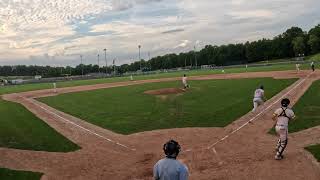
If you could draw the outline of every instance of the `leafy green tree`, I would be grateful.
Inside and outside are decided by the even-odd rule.
[[[305,52],[306,47],[305,42],[303,37],[299,36],[299,37],[294,38],[292,42],[293,48],[294,51],[296,56],[298,56],[300,54],[304,54]]]

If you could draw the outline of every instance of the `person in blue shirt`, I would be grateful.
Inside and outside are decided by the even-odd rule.
[[[159,161],[154,165],[153,174],[155,180],[188,180],[188,178],[189,174],[187,166],[177,160],[177,156],[178,156],[181,150],[181,148],[177,141],[171,140],[164,144],[163,149],[166,156],[165,158]]]

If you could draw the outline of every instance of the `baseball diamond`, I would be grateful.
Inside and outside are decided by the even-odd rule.
[[[319,121],[314,120],[310,125],[303,128],[297,133],[289,134],[289,143],[285,153],[285,159],[279,163],[274,162],[274,144],[277,138],[267,133],[272,126],[272,112],[279,107],[279,100],[284,96],[290,98],[299,119],[291,125],[299,123],[302,119],[298,100],[302,97],[301,104],[310,96],[314,97],[313,93],[318,87],[320,76],[319,72],[311,73],[303,70],[298,73],[294,71],[260,72],[229,74],[216,74],[204,76],[192,76],[188,78],[192,88],[174,93],[171,88],[183,88],[178,78],[171,78],[109,83],[74,87],[58,88],[56,93],[51,90],[41,90],[1,95],[4,100],[19,103],[69,140],[78,145],[81,149],[74,152],[64,153],[50,153],[27,150],[16,150],[4,148],[0,148],[1,154],[5,154],[0,160],[0,166],[12,169],[43,173],[42,179],[67,179],[78,177],[82,179],[150,179],[152,175],[152,166],[162,155],[160,148],[167,139],[175,139],[180,142],[182,149],[180,158],[188,167],[191,179],[209,179],[213,177],[217,179],[271,179],[275,178],[294,179],[316,179],[320,177],[319,165],[313,157],[304,148],[318,156],[317,146],[311,146],[319,143]],[[133,109],[129,103],[139,104],[139,101],[132,99],[135,92],[142,102],[149,102],[143,97],[162,103],[182,103],[173,107],[189,106],[191,101],[199,100],[199,104],[214,109],[216,104],[221,107],[225,105],[218,97],[222,96],[229,104],[224,108],[230,108],[229,114],[220,114],[230,120],[223,123],[215,111],[194,113],[198,116],[192,124],[185,112],[193,112],[189,109],[181,114],[173,113],[174,116],[179,116],[176,123],[172,120],[169,124],[165,123],[163,127],[159,126],[158,118],[170,115],[170,107],[165,115],[155,116],[150,125],[137,126],[132,124],[126,127],[124,121],[118,118],[124,113],[118,110],[119,115],[108,113],[107,117],[115,115],[115,119],[109,119],[105,125],[98,124],[100,118],[102,123],[105,115],[98,113],[108,111],[119,99],[112,99],[108,93],[124,98],[124,102],[118,102],[120,106]],[[267,101],[253,112],[251,103],[254,89],[263,83],[265,87]],[[218,94],[211,99],[207,97],[202,101],[199,97],[207,91],[212,95],[216,92],[220,92],[219,88],[229,89],[238,86],[239,90],[234,90],[229,95],[227,90],[224,95]],[[231,96],[240,94],[244,95],[244,101],[234,104]],[[294,166],[295,170],[278,168],[284,166],[289,166],[294,162],[300,162]],[[161,94],[144,94],[149,90],[160,90]],[[141,116],[136,119],[141,119],[148,110],[143,107]],[[93,120],[91,116],[95,108],[97,119]],[[233,109],[242,110],[239,114],[233,113]],[[118,120],[122,122],[117,126],[111,126]],[[80,109],[73,114],[70,108]],[[82,100],[87,103],[82,110]],[[317,100],[311,105],[317,108]],[[128,115],[129,119],[135,120],[132,115]],[[94,103],[102,106],[100,110]],[[215,123],[214,118],[220,119]],[[122,163],[109,163],[116,161]],[[164,110],[168,107],[164,105]]]

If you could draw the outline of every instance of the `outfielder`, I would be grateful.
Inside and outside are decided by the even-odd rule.
[[[53,84],[53,89],[54,93],[57,93],[57,87],[55,81]]]
[[[286,98],[281,101],[281,108],[277,109],[274,113],[273,116],[273,120],[276,121],[275,124],[275,128],[277,135],[278,133],[279,139],[276,147],[276,151],[275,160],[279,160],[283,159],[283,153],[287,145],[288,141],[288,125],[289,121],[294,119],[295,116],[293,111],[289,108],[288,107],[290,103],[290,100]]]
[[[315,66],[313,61],[311,64],[311,68],[314,73],[315,70]]]
[[[296,69],[299,73],[300,69],[300,64],[296,64]]]
[[[255,112],[258,106],[262,105],[263,104],[265,99],[264,94],[264,86],[260,86],[260,88],[256,89],[254,94],[253,103],[254,108],[253,108],[252,112]]]
[[[186,89],[190,87],[188,83],[187,82],[187,78],[185,73],[184,76],[183,75],[182,80],[183,88]]]
[[[167,142],[167,143],[163,145],[163,149],[166,156],[167,157],[157,162],[154,167],[153,172],[153,176],[155,180],[188,180],[188,168],[183,164],[177,160],[176,159],[181,150],[179,143],[173,140],[171,140]]]

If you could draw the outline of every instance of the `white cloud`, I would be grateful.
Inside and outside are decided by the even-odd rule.
[[[184,48],[188,46],[191,42],[188,40],[182,40],[182,42],[175,47],[174,46],[175,50],[177,48]]]

